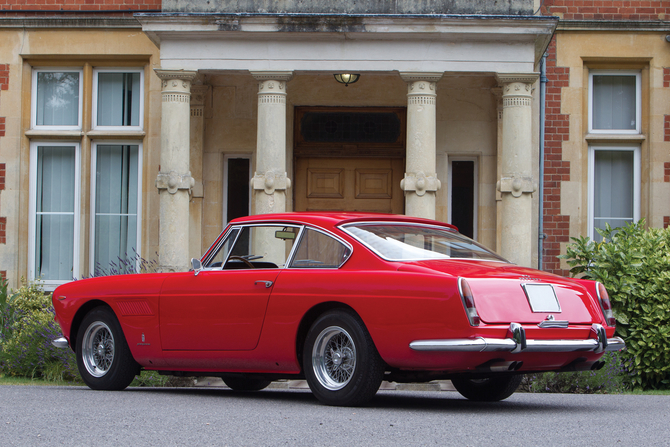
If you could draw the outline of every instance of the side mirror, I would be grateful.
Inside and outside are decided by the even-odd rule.
[[[194,275],[197,276],[202,269],[202,265],[200,260],[196,258],[192,258],[191,260],[192,270],[194,271]]]

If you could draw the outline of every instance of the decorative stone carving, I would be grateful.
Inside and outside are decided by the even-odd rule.
[[[272,195],[277,190],[286,190],[290,188],[291,182],[286,173],[275,173],[271,171],[268,171],[264,174],[256,173],[254,177],[251,180],[251,187],[255,190],[263,190],[268,195]]]
[[[497,190],[503,193],[511,193],[512,196],[518,198],[524,193],[532,193],[536,191],[538,186],[536,181],[528,177],[504,177],[499,181],[497,183]]]
[[[427,191],[431,191],[435,192],[441,188],[441,183],[436,173],[428,176],[423,172],[420,171],[416,173],[406,173],[400,184],[401,189],[405,191],[414,191],[417,196],[423,196]]]
[[[191,193],[191,188],[195,185],[195,181],[191,175],[190,170],[186,175],[181,175],[174,171],[170,171],[169,173],[159,173],[155,182],[155,184],[159,192],[166,189],[171,194],[175,194],[180,189],[187,190]]]

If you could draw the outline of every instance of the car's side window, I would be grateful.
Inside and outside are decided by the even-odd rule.
[[[273,225],[267,226],[247,226],[242,228],[223,267],[225,269],[254,269],[283,268],[290,254],[299,231],[299,227],[292,227]]]
[[[339,268],[349,256],[351,252],[350,248],[334,238],[321,232],[307,228],[302,237],[295,256],[291,264],[291,268]]]

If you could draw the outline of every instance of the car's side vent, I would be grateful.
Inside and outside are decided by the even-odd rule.
[[[126,316],[151,316],[154,314],[151,308],[146,300],[125,300],[121,301],[116,301],[119,308],[121,315]]]

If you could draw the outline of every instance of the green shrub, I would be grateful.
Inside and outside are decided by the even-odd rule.
[[[630,358],[625,366],[633,371],[633,385],[649,388],[670,387],[670,228],[645,230],[643,221],[613,230],[608,224],[605,230],[598,230],[603,237],[603,242],[595,242],[583,237],[572,238],[573,243],[568,246],[566,255],[560,257],[568,260],[571,274],[602,282],[607,288],[617,322],[617,334],[624,338]]]
[[[60,328],[54,320],[54,314],[50,294],[46,294],[39,283],[24,283],[20,288],[8,297],[0,298],[0,320],[3,324],[0,339],[0,371],[7,375],[60,380],[72,380],[78,378],[75,356],[71,350],[57,348],[50,344],[52,340],[61,336]]]

